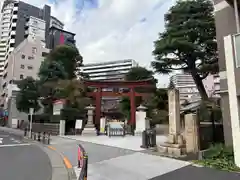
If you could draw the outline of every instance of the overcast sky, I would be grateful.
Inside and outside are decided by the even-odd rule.
[[[158,33],[164,31],[164,15],[176,0],[22,0],[24,1],[42,8],[45,3],[51,5],[52,9],[52,14],[65,23],[65,29],[76,33],[76,40],[78,48],[84,59],[84,63],[107,61],[129,58],[136,60],[140,65],[145,67],[150,68],[150,63],[153,58],[152,54],[153,46],[153,41],[157,39]],[[168,79],[167,77],[157,76],[160,86],[167,85]]]

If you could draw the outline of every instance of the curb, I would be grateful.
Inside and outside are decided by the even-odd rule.
[[[45,146],[48,148],[53,151],[54,151],[59,154],[62,159],[66,169],[67,169],[68,173],[69,180],[77,180],[77,177],[73,167],[69,159],[61,153],[54,147],[50,145],[47,145],[49,146]]]

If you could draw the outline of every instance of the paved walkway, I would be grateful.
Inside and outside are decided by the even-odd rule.
[[[85,142],[88,142],[96,144],[103,145],[107,146],[120,148],[125,149],[136,151],[139,151],[146,150],[140,147],[142,143],[142,137],[140,136],[133,136],[117,137],[99,136],[91,135],[93,136],[88,135],[90,136],[63,136],[64,138],[68,138],[74,140]],[[156,138],[157,143],[159,144],[165,142],[166,142],[167,138],[166,136],[162,135],[158,135]]]
[[[115,137],[109,138],[105,136],[94,137],[72,136],[65,136],[64,138],[60,137],[53,137],[53,146],[60,150],[68,157],[75,168],[77,175],[79,172],[77,168],[77,144],[81,143],[89,154],[88,180],[113,180],[111,179],[119,180],[125,179],[126,180],[176,180],[174,179],[183,180],[212,180],[216,179],[221,180],[240,180],[240,174],[236,173],[231,173],[214,170],[209,168],[197,167],[188,162],[148,154],[143,151],[143,149],[139,148],[140,144],[138,137],[129,137],[125,138],[119,137]],[[164,141],[166,137],[158,137],[158,141]],[[122,146],[125,148],[118,148]]]

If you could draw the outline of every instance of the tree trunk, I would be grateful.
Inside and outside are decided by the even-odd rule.
[[[195,70],[194,70],[190,72],[192,73],[191,74],[198,90],[200,95],[202,99],[203,100],[207,100],[209,99],[204,86],[202,80]]]

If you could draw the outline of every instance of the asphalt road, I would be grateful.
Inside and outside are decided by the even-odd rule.
[[[4,132],[0,131],[0,172],[1,180],[15,180],[13,179],[22,180],[50,180],[52,175],[52,169],[50,161],[46,153],[42,151],[39,147],[29,144],[23,142],[20,137]]]
[[[202,168],[191,166],[186,166],[175,171],[150,179],[151,180],[193,180],[234,180],[238,180],[240,179],[240,175],[239,173],[235,173],[224,171],[220,171],[215,169],[202,167]]]

